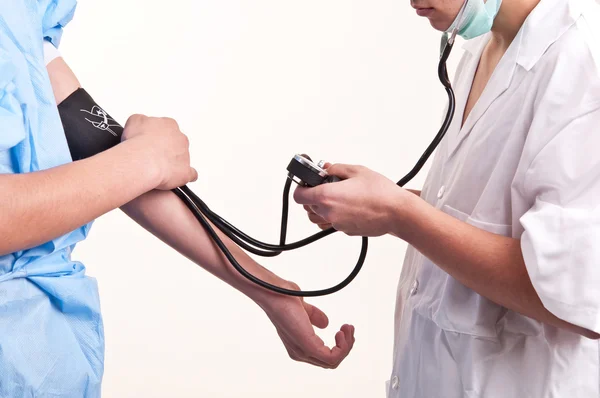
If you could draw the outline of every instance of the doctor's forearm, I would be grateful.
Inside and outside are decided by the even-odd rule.
[[[248,281],[235,270],[213,242],[191,212],[176,195],[171,192],[154,190],[139,197],[122,207],[123,211],[140,225],[184,256],[262,305],[267,305],[274,295]],[[246,270],[260,278],[274,284],[289,288],[294,288],[289,283],[281,279],[255,262],[237,246],[219,232],[221,238],[235,257]]]
[[[498,235],[487,232],[460,221],[444,213],[418,198],[414,198],[410,203],[410,211],[402,211],[397,214],[408,214],[409,219],[395,224],[400,228],[394,234],[405,240],[433,262],[461,283],[487,298],[507,308],[542,322],[593,338],[599,337],[587,330],[561,320],[545,309],[529,278],[522,254],[519,240]],[[405,225],[411,225],[406,232]]]

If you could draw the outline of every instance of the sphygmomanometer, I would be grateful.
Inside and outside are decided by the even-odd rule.
[[[329,175],[323,164],[315,163],[306,155],[294,155],[287,168],[287,179],[284,187],[280,236],[279,242],[275,244],[264,243],[251,237],[214,212],[186,185],[172,190],[186,205],[236,270],[246,278],[262,287],[278,293],[292,296],[307,297],[321,296],[337,292],[352,282],[360,271],[366,258],[369,238],[362,237],[362,247],[357,263],[351,274],[339,284],[328,289],[309,291],[300,291],[285,289],[263,281],[246,271],[237,261],[215,231],[212,224],[240,247],[253,254],[266,257],[273,257],[285,252],[301,248],[336,232],[332,227],[300,241],[292,243],[286,243],[290,188],[293,182],[303,186],[312,187],[326,183],[335,183],[341,180],[335,176]],[[123,128],[106,112],[93,99],[83,88],[79,88],[57,106],[60,114],[72,159],[77,160],[87,158],[117,145],[121,142]],[[438,67],[438,75],[448,94],[449,104],[445,120],[437,135],[411,171],[397,183],[401,187],[411,180],[422,168],[448,130],[454,114],[455,106],[455,97],[447,74],[446,63],[454,43],[456,31],[451,36],[443,38],[441,55]]]

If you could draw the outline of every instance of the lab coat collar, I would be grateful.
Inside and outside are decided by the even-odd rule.
[[[585,5],[591,0],[541,0],[525,21],[515,40],[520,47],[516,61],[521,66],[528,71],[534,66],[548,48],[562,36],[575,22],[582,13]],[[484,44],[488,42],[490,37],[490,33],[464,42],[462,48],[473,56],[479,55]]]
[[[517,63],[527,71],[531,70],[541,58],[548,48],[562,36],[576,21],[582,13],[584,7],[590,0],[542,0],[530,14],[521,28],[519,34],[523,38],[520,42],[520,50],[517,59]]]
[[[467,46],[467,51],[471,53],[472,58],[465,71],[464,79],[457,94],[459,101],[457,104],[458,111],[455,116],[456,120],[453,124],[453,129],[458,129],[458,133],[451,132],[451,137],[448,143],[448,158],[453,156],[466,138],[471,132],[477,123],[489,108],[509,87],[513,79],[515,69],[520,46],[520,38],[515,39],[498,64],[485,88],[466,119],[464,124],[460,128],[465,109],[472,85],[471,83],[478,68],[479,60],[487,43],[490,38],[490,34],[484,36]]]
[[[593,0],[541,0],[528,17],[497,66],[481,96],[471,111],[463,126],[459,127],[463,117],[467,99],[469,95],[471,84],[462,84],[464,90],[459,94],[462,100],[458,105],[460,110],[455,116],[461,118],[453,124],[455,129],[459,129],[459,133],[449,140],[448,147],[448,157],[453,156],[464,140],[487,110],[509,87],[513,79],[515,70],[518,65],[528,71],[535,66],[547,49],[555,42],[572,26],[583,11],[583,5]],[[491,33],[482,36],[465,42],[463,47],[473,59],[470,70],[466,71],[471,81],[476,71],[480,57],[485,46],[491,37]]]

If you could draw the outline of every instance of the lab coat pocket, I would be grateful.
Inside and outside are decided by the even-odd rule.
[[[435,265],[432,277],[438,279],[435,284],[440,288],[433,306],[432,310],[433,321],[441,328],[447,331],[460,333],[494,341],[498,339],[499,323],[507,312],[505,308],[487,299],[459,282]],[[511,229],[510,225],[497,224],[475,220],[467,214],[447,205],[441,209],[446,213],[464,222],[489,232],[505,236],[510,235]]]

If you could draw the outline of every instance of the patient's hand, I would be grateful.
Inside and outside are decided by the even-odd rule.
[[[294,360],[308,363],[328,369],[336,369],[350,352],[355,342],[354,333],[354,327],[350,325],[345,325],[335,334],[336,346],[332,348],[327,347],[322,339],[316,335],[313,326],[323,329],[327,327],[329,322],[328,318],[320,309],[305,302],[300,298],[281,296],[270,301],[263,308],[271,320],[287,350],[290,357]],[[299,290],[298,285],[290,284],[287,288],[294,290]]]

